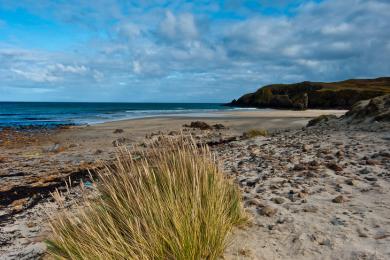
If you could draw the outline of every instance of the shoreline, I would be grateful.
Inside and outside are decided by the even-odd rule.
[[[131,118],[120,118],[101,122],[91,123],[48,124],[12,125],[8,125],[0,126],[0,130],[5,129],[30,130],[49,129],[58,129],[70,127],[74,127],[93,126],[123,121],[142,120],[163,118],[186,119],[190,118],[195,119],[207,119],[230,118],[251,118],[255,117],[262,118],[267,118],[278,117],[282,118],[309,117],[315,117],[320,115],[333,114],[339,116],[345,114],[348,110],[328,109],[324,110],[320,109],[308,109],[303,111],[283,109],[276,109],[240,108],[238,109],[232,109],[212,111],[206,111],[182,113],[163,114],[137,117]]]
[[[46,211],[55,214],[59,210],[58,205],[53,204],[50,193],[58,189],[67,195],[66,181],[72,180],[71,191],[67,198],[66,202],[69,207],[80,201],[80,180],[88,180],[88,171],[97,167],[103,162],[109,162],[113,160],[118,146],[135,147],[147,147],[148,143],[158,141],[159,135],[176,136],[181,134],[192,135],[197,142],[208,143],[213,143],[215,148],[230,144],[231,140],[241,141],[243,133],[251,129],[262,129],[282,131],[288,129],[294,129],[298,131],[304,127],[310,119],[322,114],[329,114],[329,111],[281,111],[266,112],[256,111],[245,111],[223,112],[224,116],[209,117],[171,117],[173,116],[123,120],[87,126],[74,126],[46,131],[37,131],[27,132],[19,131],[9,132],[9,140],[4,139],[0,134],[0,150],[4,151],[0,156],[0,197],[8,199],[0,200],[0,219],[4,224],[0,229],[11,241],[0,248],[0,254],[13,252],[20,255],[41,254],[45,253],[45,246],[43,242],[49,232]],[[203,130],[183,127],[193,121],[202,121],[210,125],[221,124],[225,127],[219,129]],[[342,115],[345,111],[332,111],[338,115]],[[26,239],[30,241],[29,247],[25,247]]]

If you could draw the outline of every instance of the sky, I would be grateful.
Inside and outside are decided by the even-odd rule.
[[[353,78],[370,78],[390,75],[390,0],[326,0],[202,1],[167,1],[163,0],[147,1],[103,0],[38,0],[0,0],[0,101],[78,101],[121,102],[227,102],[264,85],[274,83],[290,83],[304,81],[335,81]]]

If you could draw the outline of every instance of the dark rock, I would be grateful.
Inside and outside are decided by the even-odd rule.
[[[195,122],[191,122],[190,125],[184,125],[184,127],[194,128],[195,129],[206,130],[210,130],[213,128],[210,125],[202,121],[193,121]]]
[[[101,154],[103,151],[101,149],[97,149],[94,153],[96,155]]]
[[[303,164],[296,164],[295,166],[294,164],[293,170],[298,171],[302,171],[306,169],[306,166]]]
[[[339,164],[335,163],[328,163],[327,166],[328,168],[334,171],[338,172],[343,171],[343,169]]]
[[[353,179],[349,179],[345,180],[345,182],[347,185],[354,186],[356,185],[356,181]]]
[[[251,206],[264,207],[264,205],[260,200],[256,198],[254,198],[246,200],[244,204],[247,206]]]
[[[219,130],[226,129],[226,127],[222,124],[217,123],[219,124],[214,124],[213,127],[214,129]]]
[[[113,141],[112,143],[114,147],[122,146],[123,145],[127,142],[130,141],[126,138],[123,137],[119,138]]]
[[[371,172],[368,168],[363,168],[365,169],[360,170],[360,174],[365,174],[363,175],[368,174]]]
[[[253,187],[256,185],[259,180],[258,178],[253,178],[255,179],[250,179],[246,180],[246,186]]]
[[[283,204],[285,201],[285,199],[281,197],[275,197],[271,199],[274,203],[279,204]]]
[[[113,132],[113,133],[118,134],[118,133],[122,133],[125,131],[122,129],[115,129]]]
[[[332,202],[335,203],[342,203],[346,201],[347,200],[343,197],[345,196],[340,195],[332,199]]]
[[[267,205],[263,207],[259,210],[259,212],[261,215],[270,217],[274,216],[277,212],[278,211],[277,209],[272,207],[268,205]]]
[[[364,178],[367,180],[370,181],[377,181],[377,178],[368,176]]]

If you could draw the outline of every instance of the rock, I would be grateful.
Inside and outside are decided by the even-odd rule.
[[[330,222],[332,222],[330,223],[336,226],[346,226],[346,221],[338,217],[333,217]]]
[[[366,176],[368,177],[363,178],[369,181],[377,181],[378,179],[374,177]]]
[[[256,189],[256,193],[263,193],[267,190],[265,188],[261,187],[260,187]]]
[[[335,163],[328,163],[327,166],[328,168],[334,171],[338,172],[343,171],[343,169],[339,164]]]
[[[213,127],[214,129],[219,130],[226,129],[226,127],[222,124],[217,123],[219,124],[214,124]]]
[[[360,238],[361,237],[368,237],[368,236],[360,227],[359,229],[358,227],[357,232]]]
[[[177,131],[171,131],[167,134],[171,136],[179,135],[181,133]]]
[[[54,153],[58,153],[64,151],[65,149],[65,147],[58,143],[56,143],[50,147],[46,149],[44,149],[44,152]]]
[[[285,199],[281,197],[275,197],[271,199],[274,203],[279,204],[283,204],[285,201]]]
[[[119,138],[113,141],[112,143],[114,147],[117,147],[123,145],[128,141],[130,141],[126,138],[123,137]]]
[[[272,207],[268,205],[267,205],[263,207],[259,210],[259,212],[261,215],[270,217],[274,216],[277,212],[278,211],[277,209]]]
[[[342,203],[346,201],[347,200],[343,197],[345,196],[340,195],[332,199],[332,202],[335,203]]]
[[[101,149],[97,149],[94,153],[96,155],[101,154],[103,151]]]
[[[370,173],[370,170],[367,168],[363,168],[365,169],[360,170],[360,174],[365,174],[363,175],[368,174]]]
[[[372,160],[368,159],[370,160],[366,160],[366,164],[369,165],[377,165],[381,163],[377,160]]]
[[[259,199],[255,198],[251,198],[251,199],[246,200],[244,204],[247,206],[251,206],[264,207],[264,203],[262,203]]]
[[[122,133],[125,131],[122,129],[115,129],[113,132],[113,133],[118,134],[118,133]]]
[[[213,128],[210,125],[202,121],[194,121],[189,124],[191,125],[184,125],[184,127],[194,128],[195,129],[206,130],[210,130]]]
[[[318,211],[318,207],[314,205],[306,205],[303,209],[304,212],[315,213]]]
[[[345,183],[348,185],[352,186],[356,186],[357,183],[356,180],[352,179],[348,179],[344,181],[346,182]]]
[[[247,179],[246,182],[246,186],[253,187],[256,185],[259,180],[259,178],[256,178],[252,179]]]
[[[295,164],[293,168],[293,170],[298,171],[302,171],[306,169],[306,166],[303,164]]]
[[[307,151],[311,150],[311,146],[306,144],[304,144],[302,148],[303,153],[304,152],[309,152]]]
[[[303,198],[302,199],[307,197],[308,195],[308,193],[306,192],[300,191],[300,193],[299,191],[297,195],[299,198]]]
[[[390,95],[385,95],[377,97],[371,99],[358,102],[352,106],[351,110],[346,113],[343,120],[351,124],[355,124],[363,122],[372,122],[377,121],[390,122]]]

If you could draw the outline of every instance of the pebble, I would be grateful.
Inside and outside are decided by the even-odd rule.
[[[283,204],[285,201],[285,199],[281,197],[275,197],[271,199],[274,203],[279,204]]]
[[[348,185],[352,186],[356,186],[357,183],[356,180],[352,179],[348,179],[344,181],[346,182],[345,183]]]
[[[340,195],[332,199],[332,202],[335,203],[342,203],[346,201],[347,200],[343,197],[345,196]]]
[[[298,164],[294,165],[294,166],[293,170],[298,171],[302,171],[306,169],[305,165],[301,164]]]
[[[377,181],[378,179],[374,177],[366,176],[368,177],[363,178],[369,181]]]
[[[267,205],[263,207],[259,210],[260,215],[271,217],[275,215],[276,214],[278,210],[275,208],[268,205]]]
[[[370,170],[367,168],[363,168],[365,169],[360,170],[360,174],[365,174],[363,175],[368,174],[370,173]]]
[[[332,170],[338,172],[343,171],[343,169],[339,164],[335,163],[330,163],[326,165],[328,166],[327,167]]]
[[[316,213],[318,211],[318,207],[313,205],[306,205],[303,209],[304,212],[312,213]]]
[[[250,206],[256,206],[261,207],[265,205],[260,201],[260,200],[256,198],[251,198],[253,199],[247,199],[249,200],[245,201],[245,205]]]

